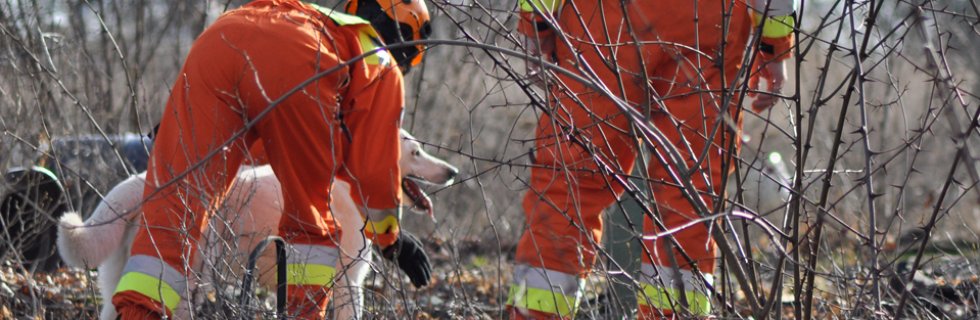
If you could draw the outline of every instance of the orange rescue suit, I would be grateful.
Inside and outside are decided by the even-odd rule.
[[[189,266],[209,217],[220,205],[241,164],[250,158],[249,147],[261,141],[268,160],[281,183],[285,210],[278,229],[292,249],[288,257],[290,315],[305,318],[322,318],[336,265],[339,230],[329,209],[331,183],[340,176],[352,183],[352,197],[363,210],[367,220],[366,236],[385,247],[397,238],[400,198],[399,131],[404,99],[402,74],[386,51],[376,49],[382,45],[375,30],[364,19],[296,1],[259,0],[221,15],[195,42],[176,81],[164,112],[149,164],[142,224],[113,302],[125,320],[173,313],[188,298]],[[291,89],[305,83],[299,91],[287,96]],[[326,75],[309,82],[316,75],[329,71]]]
[[[679,0],[638,1],[520,0],[522,19],[519,30],[531,39],[554,39],[556,64],[588,79],[592,73],[615,95],[637,110],[648,111],[649,122],[663,132],[680,152],[691,171],[688,177],[710,209],[722,189],[722,180],[729,170],[723,166],[731,146],[738,148],[737,132],[741,127],[735,91],[740,85],[739,75],[754,23],[744,1],[701,1]],[[561,73],[552,85],[551,100],[538,123],[530,187],[523,200],[527,228],[518,243],[513,280],[507,301],[512,318],[572,318],[581,298],[586,275],[591,271],[603,232],[601,213],[623,194],[625,188],[601,170],[607,165],[615,172],[626,175],[632,172],[639,145],[627,117],[610,98]],[[689,224],[672,235],[681,248],[672,246],[665,236],[646,241],[637,297],[641,318],[671,317],[677,314],[700,317],[710,314],[712,272],[716,262],[716,250],[706,223],[691,223],[700,217],[669,174],[677,169],[664,166],[652,158],[646,168],[654,199],[655,214],[668,230]],[[665,232],[648,217],[644,223],[644,235],[655,235]],[[782,50],[789,41],[782,37],[778,42]],[[727,117],[738,129],[734,130],[724,122]]]

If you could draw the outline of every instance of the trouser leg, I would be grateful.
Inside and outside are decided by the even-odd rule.
[[[635,153],[627,119],[616,106],[594,94],[587,94],[576,97],[587,100],[582,105],[567,98],[548,116],[542,116],[539,124],[534,158],[536,166],[531,169],[530,186],[523,202],[527,227],[518,244],[513,282],[508,296],[508,305],[515,316],[538,318],[571,318],[581,297],[585,277],[592,267],[602,232],[601,212],[623,192],[623,186],[604,170],[610,170],[620,173],[630,171]]]

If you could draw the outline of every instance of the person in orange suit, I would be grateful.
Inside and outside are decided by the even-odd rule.
[[[739,108],[736,104],[742,81],[741,71],[747,52],[758,52],[751,82],[754,88],[765,82],[770,91],[778,92],[784,80],[784,61],[789,55],[796,10],[792,0],[716,1],[665,0],[651,1],[519,0],[520,30],[533,58],[528,62],[534,72],[537,59],[553,62],[587,79],[597,79],[619,102],[644,113],[680,152],[690,171],[680,178],[690,180],[709,209],[714,207],[728,169],[724,165],[730,145],[738,149]],[[550,86],[551,98],[538,123],[529,188],[522,203],[527,226],[518,244],[512,281],[507,300],[508,312],[513,319],[572,319],[581,298],[585,278],[593,266],[603,229],[601,213],[621,196],[625,188],[608,171],[624,175],[632,171],[639,144],[631,128],[631,121],[614,100],[567,75],[558,73],[556,78],[537,82]],[[644,254],[637,298],[641,318],[698,318],[710,316],[716,251],[706,223],[694,221],[701,217],[669,174],[682,172],[651,159],[647,170],[654,201],[649,204],[661,226],[648,216],[644,228]],[[759,94],[752,106],[759,112],[771,106],[778,98]],[[679,247],[664,237],[651,237],[679,227],[672,235]],[[753,31],[761,31],[761,41],[751,42]]]
[[[284,210],[278,232],[291,246],[287,257],[289,317],[323,318],[338,256],[339,230],[329,210],[330,189],[335,178],[352,182],[351,194],[367,221],[363,233],[381,247],[389,247],[399,241],[400,196],[399,131],[404,102],[403,73],[421,60],[423,45],[382,46],[427,38],[430,32],[428,11],[422,0],[351,0],[343,11],[290,0],[258,0],[223,14],[194,42],[168,100],[149,162],[142,223],[112,302],[123,319],[137,319],[187,316],[189,310],[177,308],[188,299],[194,274],[187,274],[209,215],[217,209],[243,161],[250,157],[249,147],[261,140],[268,161],[283,186]]]

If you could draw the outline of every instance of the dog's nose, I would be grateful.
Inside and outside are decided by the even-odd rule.
[[[448,180],[453,180],[458,176],[459,172],[459,170],[455,168],[450,168],[448,171],[447,178],[448,176]]]

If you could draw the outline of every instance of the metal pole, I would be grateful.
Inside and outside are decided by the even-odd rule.
[[[286,242],[281,237],[275,236],[270,236],[260,242],[254,250],[250,254],[243,281],[240,304],[243,309],[243,315],[242,319],[254,319],[251,306],[252,290],[252,286],[255,277],[257,261],[259,257],[270,242],[276,242],[277,271],[277,309],[276,318],[284,318],[285,313],[287,280],[286,277]]]

